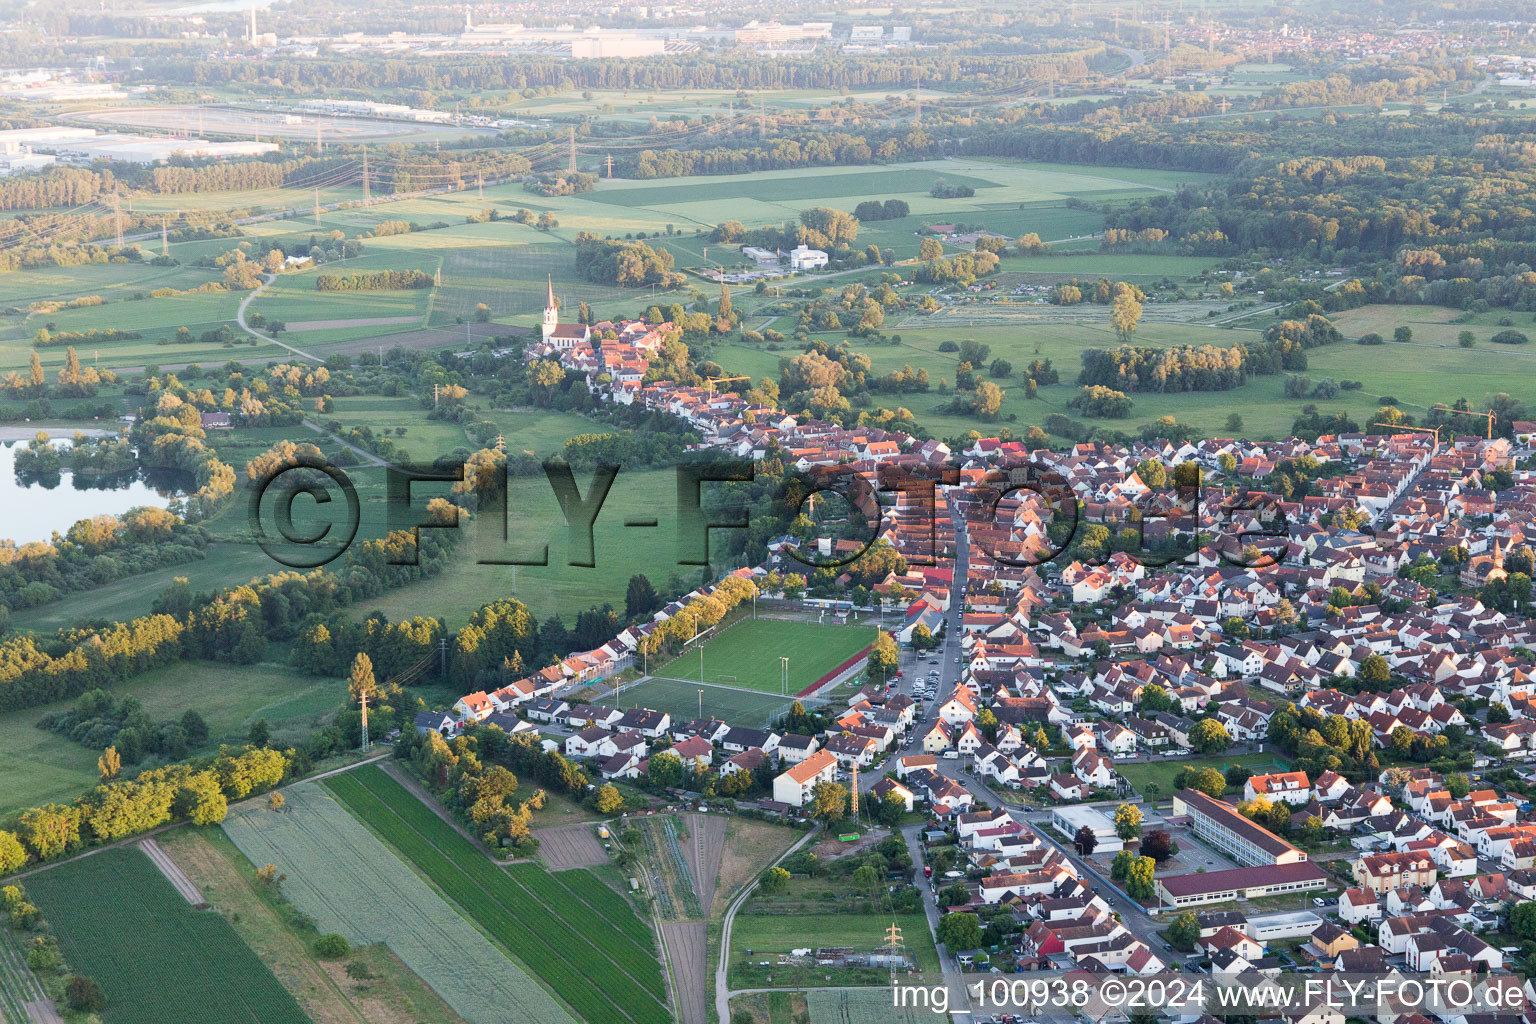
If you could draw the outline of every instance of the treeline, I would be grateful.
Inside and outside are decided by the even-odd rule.
[[[20,811],[6,817],[0,830],[0,850],[13,850],[18,842],[26,856],[15,867],[55,860],[89,848],[122,840],[176,821],[188,821],[200,825],[217,824],[226,817],[229,802],[270,790],[290,776],[307,770],[306,759],[265,748],[226,751],[214,756],[146,771],[132,778],[108,781],[68,805],[50,804]]]
[[[422,271],[414,270],[391,270],[349,273],[345,274],[321,274],[316,277],[316,291],[405,290],[432,287],[434,277]]]
[[[1119,392],[1178,392],[1230,390],[1246,384],[1245,353],[1241,346],[1224,347],[1206,344],[1162,349],[1144,346],[1125,345],[1109,350],[1090,348],[1082,353],[1082,369],[1077,380],[1082,386],[1109,388]]]
[[[178,579],[155,602],[151,614],[127,622],[59,631],[52,639],[32,633],[0,641],[0,709],[12,710],[68,698],[186,658],[247,664],[263,659],[268,641],[295,638],[311,615],[325,615],[405,583],[436,574],[449,562],[454,531],[423,529],[417,538],[404,529],[352,547],[340,575],[323,570],[276,573],[221,592],[193,594],[185,579]],[[438,498],[427,509],[435,521],[448,522],[447,503]]]
[[[206,88],[235,84],[269,90],[273,80],[301,93],[353,90],[491,91],[566,88],[613,90],[741,89],[746,90],[942,88],[946,83],[967,88],[984,81],[994,88],[1039,84],[1047,67],[1057,83],[1079,80],[1088,74],[1090,58],[1103,51],[1101,46],[1069,52],[1020,53],[1015,45],[1007,53],[909,52],[888,60],[834,56],[766,59],[737,55],[662,56],[636,60],[568,60],[534,56],[450,55],[428,62],[394,57],[362,61],[348,57],[272,58],[258,63],[189,61],[169,57],[145,59],[145,73],[158,80]]]
[[[29,608],[49,603],[65,594],[92,589],[113,581],[171,565],[183,564],[203,558],[210,538],[203,528],[185,523],[166,510],[139,506],[119,516],[98,516],[78,521],[53,542],[36,541],[17,546],[13,540],[0,541],[0,602],[10,609]]]
[[[940,157],[943,151],[938,137],[920,129],[869,128],[861,135],[848,132],[824,132],[812,129],[788,132],[777,128],[776,135],[757,141],[690,149],[643,150],[615,162],[615,168],[626,178],[652,179],[698,175],[738,174],[756,171],[814,166],[863,165],[879,162],[898,162]]]

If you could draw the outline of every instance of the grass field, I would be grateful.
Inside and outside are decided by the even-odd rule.
[[[868,952],[884,946],[886,929],[894,923],[902,929],[902,937],[909,953],[915,957],[919,972],[937,972],[940,961],[924,914],[762,914],[740,913],[733,922],[729,955],[729,982],[733,988],[798,988],[815,985],[889,985],[889,971],[867,968],[832,969],[813,966],[781,966],[776,963],[777,956],[799,948],[846,947]]]
[[[340,680],[301,676],[285,666],[267,663],[246,666],[187,661],[145,673],[113,688],[114,695],[135,695],[153,722],[177,717],[193,707],[209,722],[210,744],[242,741],[256,718],[267,718],[276,743],[300,741],[344,698],[345,686]],[[0,714],[0,775],[7,783],[0,790],[0,814],[52,800],[68,800],[99,781],[95,763],[101,751],[88,749],[61,736],[34,727],[43,714],[72,708],[74,700]]]
[[[509,949],[582,1016],[593,1022],[631,1019],[637,1024],[662,1024],[669,1020],[659,962],[620,932],[590,928],[591,911],[568,903],[552,906],[492,862],[415,797],[376,767],[327,779],[326,786],[442,890],[468,916]]]
[[[789,657],[789,699],[874,641],[874,629],[863,626],[841,626],[765,618],[741,620],[703,643],[682,653],[676,660],[661,666],[651,666],[651,673],[681,680],[693,679],[778,695],[781,691],[781,657]]]
[[[639,707],[666,712],[674,718],[686,721],[699,716],[701,701],[703,716],[716,718],[736,724],[765,727],[771,718],[785,711],[791,698],[782,697],[777,693],[765,693],[712,684],[700,687],[699,683],[667,678],[653,677],[632,686],[627,686],[615,697],[604,698],[601,703],[625,707]]]
[[[308,1018],[269,970],[219,914],[193,909],[137,848],[112,848],[28,878],[27,889],[54,929],[66,959],[74,969],[97,980],[109,1002],[102,1016],[106,1024],[159,1024],[169,1021],[197,1021],[201,1024],[306,1024]]]
[[[377,607],[394,619],[421,614],[435,615],[456,626],[493,597],[512,596],[522,599],[541,620],[558,612],[568,623],[581,611],[606,602],[622,608],[627,581],[633,573],[646,573],[659,588],[674,574],[696,576],[698,568],[678,564],[676,540],[677,477],[669,470],[620,471],[593,527],[595,568],[569,564],[569,534],[558,500],[543,476],[514,478],[510,483],[508,506],[511,518],[506,542],[488,515],[480,518],[487,531],[466,537],[456,567],[435,577],[383,594],[354,609],[359,618]],[[481,559],[534,558],[548,544],[547,566],[495,564]],[[625,519],[643,517],[659,519],[657,528],[625,528]],[[591,482],[586,474],[577,474],[577,485],[585,495]]]
[[[1148,783],[1157,785],[1156,796],[1158,800],[1168,799],[1175,792],[1174,780],[1181,770],[1212,767],[1222,770],[1235,764],[1257,771],[1262,768],[1278,771],[1288,770],[1289,764],[1270,752],[1186,760],[1162,760],[1138,763],[1124,763],[1117,765],[1118,772],[1140,793],[1146,797]]]
[[[569,1024],[571,1016],[535,981],[525,973],[317,783],[306,783],[286,788],[287,805],[282,812],[271,812],[261,800],[234,806],[222,828],[252,864],[275,864],[287,877],[283,893],[324,932],[339,932],[356,944],[385,943],[405,965],[444,998],[470,1024]]]
[[[211,827],[174,829],[159,836],[159,844],[266,965],[316,1024],[336,1024],[364,1020],[381,1024],[469,1024],[415,974],[383,942],[356,948],[349,960],[366,966],[373,976],[361,985],[346,976],[347,962],[320,959],[313,951],[314,928],[301,929],[282,903],[282,894],[257,878],[256,869],[220,829]]]

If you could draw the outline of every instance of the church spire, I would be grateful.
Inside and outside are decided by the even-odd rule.
[[[552,309],[556,307],[556,303],[552,285],[552,273],[548,277],[548,287],[546,309]]]

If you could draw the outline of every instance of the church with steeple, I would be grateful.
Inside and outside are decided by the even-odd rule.
[[[559,307],[553,291],[552,274],[548,278],[547,302],[543,314],[541,329],[543,341],[556,349],[570,349],[582,345],[590,345],[592,331],[588,325],[577,323],[563,323],[559,321]]]
[[[1508,574],[1504,564],[1504,554],[1500,539],[1495,537],[1491,553],[1479,554],[1471,557],[1460,575],[1462,584],[1470,586],[1478,586],[1507,578]]]

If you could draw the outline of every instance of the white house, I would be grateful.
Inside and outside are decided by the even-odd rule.
[[[775,778],[773,785],[773,800],[796,807],[804,806],[816,785],[821,782],[830,782],[835,780],[838,762],[832,754],[823,749],[813,753],[801,762],[793,766]]]

